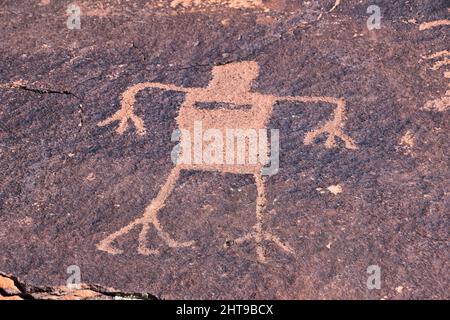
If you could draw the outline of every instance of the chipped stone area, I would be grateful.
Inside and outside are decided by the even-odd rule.
[[[40,287],[28,286],[13,276],[1,273],[0,274],[0,301],[5,300],[153,300],[157,298],[148,294],[135,294],[120,292],[116,290],[108,288],[103,288],[99,286],[93,286],[85,284],[80,284],[78,288],[69,289],[67,286],[51,287]]]
[[[332,185],[327,188],[328,191],[335,195],[337,195],[343,192],[343,190],[341,186],[339,185]]]
[[[413,134],[409,129],[401,138],[398,148],[398,149],[406,155],[413,155],[413,149],[415,142],[415,138]]]

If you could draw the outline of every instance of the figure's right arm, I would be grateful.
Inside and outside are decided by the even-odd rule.
[[[108,118],[98,123],[98,126],[105,126],[117,121],[119,121],[119,124],[116,130],[117,134],[123,134],[127,128],[129,120],[131,120],[135,127],[138,134],[141,135],[145,135],[146,129],[142,118],[135,114],[134,110],[134,106],[136,102],[136,96],[138,92],[147,88],[157,88],[165,90],[178,91],[183,92],[187,92],[190,90],[185,88],[174,85],[152,82],[144,82],[132,86],[125,90],[122,96],[120,109],[114,114]]]
[[[175,85],[159,83],[155,82],[147,82],[145,83],[139,84],[144,86],[141,90],[145,88],[157,88],[165,90],[173,91],[188,92],[189,90],[189,89],[181,87]]]

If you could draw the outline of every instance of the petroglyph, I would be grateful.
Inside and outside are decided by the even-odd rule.
[[[436,99],[427,101],[423,107],[422,110],[442,112],[450,108],[450,82],[448,84],[449,89],[445,92],[444,96]],[[434,61],[431,69],[434,71],[440,70],[443,67],[450,65],[450,52],[447,50],[443,50],[438,52],[428,55],[422,57],[422,59],[429,61]],[[425,30],[433,28],[433,27],[450,25],[450,20],[437,20],[432,22],[422,23],[419,27],[420,30]],[[444,78],[450,81],[450,75],[450,71],[444,71]]]
[[[330,12],[334,11],[341,3],[341,0],[336,0],[334,5],[333,6],[329,11]]]
[[[449,83],[450,81],[450,71],[448,71],[444,73],[444,77],[447,79],[449,79]],[[449,90],[446,91],[446,95],[449,96],[450,96],[450,89]],[[450,82],[449,85],[448,84],[449,88],[450,88]]]
[[[334,195],[337,195],[343,192],[342,187],[339,185],[332,185],[328,187],[327,186],[327,190]]]
[[[443,20],[437,20],[420,24],[419,29],[421,31],[433,28],[442,26],[446,26],[450,25],[450,20],[445,19]]]
[[[442,60],[439,60],[434,63],[431,69],[435,71],[446,65],[450,65],[450,59],[446,57],[450,57],[450,52],[446,50],[445,50],[426,56],[421,57],[426,60],[434,60],[434,59],[443,57]]]
[[[406,155],[414,155],[413,153],[413,149],[415,142],[415,138],[413,133],[409,130],[402,136],[399,145],[397,148],[397,150],[402,152]]]
[[[259,65],[251,60],[214,67],[212,71],[212,79],[206,88],[186,88],[168,84],[148,82],[141,83],[131,86],[123,93],[119,110],[109,118],[98,123],[99,127],[119,122],[115,132],[123,134],[131,122],[135,126],[137,135],[143,135],[147,132],[144,122],[134,111],[134,106],[136,102],[136,96],[142,89],[151,88],[182,92],[186,94],[176,119],[177,126],[182,131],[193,133],[195,122],[201,121],[205,129],[216,129],[223,132],[228,128],[251,129],[266,129],[273,110],[274,104],[278,101],[286,101],[317,104],[321,105],[326,104],[335,106],[333,117],[317,129],[307,133],[304,139],[304,144],[308,145],[312,144],[318,136],[324,134],[328,135],[325,144],[326,148],[336,147],[336,138],[340,138],[344,143],[345,148],[353,150],[357,148],[355,143],[343,130],[345,119],[345,103],[343,99],[330,97],[294,96],[282,96],[266,95],[251,91],[252,85],[259,73]],[[263,224],[267,201],[264,179],[262,173],[264,164],[258,163],[254,164],[236,165],[227,163],[223,164],[208,164],[200,163],[188,164],[177,162],[156,197],[146,208],[142,217],[138,218],[116,232],[108,236],[98,244],[97,248],[112,254],[120,254],[122,250],[115,248],[112,243],[118,238],[128,233],[136,227],[141,226],[141,230],[138,241],[138,252],[145,255],[157,254],[159,250],[147,248],[147,236],[150,225],[154,226],[159,237],[171,248],[188,247],[194,245],[193,241],[180,242],[175,240],[164,231],[157,214],[164,206],[166,201],[178,180],[181,170],[215,171],[239,174],[249,174],[253,175],[257,189],[256,208],[256,223],[251,232],[235,240],[237,244],[249,241],[255,241],[257,257],[260,262],[267,262],[263,246],[263,241],[269,241],[274,243],[285,252],[290,253],[294,252],[292,247],[282,242],[278,237],[263,229]],[[251,106],[247,109],[231,108],[224,108],[208,110],[199,108],[196,103],[223,103],[239,106]],[[185,139],[182,134],[181,140]]]
[[[449,109],[450,107],[450,93],[447,91],[446,95],[440,98],[435,99],[433,100],[427,101],[423,108],[424,110],[431,111],[443,112]]]

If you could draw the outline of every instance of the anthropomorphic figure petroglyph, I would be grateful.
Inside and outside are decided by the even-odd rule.
[[[356,143],[342,131],[345,119],[345,100],[329,97],[291,96],[280,97],[252,92],[251,87],[259,72],[259,67],[257,63],[252,61],[248,61],[213,67],[212,79],[206,88],[185,88],[169,84],[147,82],[134,85],[128,88],[123,94],[120,109],[112,116],[97,125],[105,126],[118,121],[117,134],[123,134],[131,121],[135,125],[138,135],[145,135],[146,129],[143,121],[134,111],[134,106],[136,102],[136,94],[145,88],[153,88],[184,92],[186,97],[180,108],[176,121],[179,128],[192,133],[194,121],[201,121],[204,128],[212,128],[222,130],[226,128],[238,128],[265,129],[272,113],[274,104],[280,100],[296,102],[319,104],[330,104],[335,106],[333,118],[317,129],[306,134],[304,141],[306,145],[313,143],[317,136],[324,134],[329,134],[324,145],[328,148],[334,147],[336,137],[342,139],[346,148],[351,149],[356,149]],[[159,237],[170,247],[174,248],[187,247],[193,245],[193,241],[182,242],[174,240],[169,234],[165,232],[157,216],[159,211],[163,208],[179,177],[182,170],[216,171],[240,174],[249,174],[253,175],[257,189],[256,210],[256,223],[253,230],[234,241],[238,244],[248,241],[255,241],[258,260],[263,263],[267,260],[262,246],[264,241],[271,241],[286,252],[293,253],[291,246],[282,242],[278,237],[263,229],[263,222],[267,199],[262,171],[264,164],[254,164],[237,165],[229,164],[214,165],[200,164],[176,164],[157,195],[145,209],[143,215],[121,229],[109,235],[97,245],[99,249],[115,255],[123,252],[119,249],[114,247],[113,242],[118,238],[128,233],[135,227],[141,227],[138,242],[138,252],[145,255],[157,254],[159,250],[147,248],[147,235],[151,225],[155,228]],[[252,106],[247,109],[226,108],[206,110],[195,106],[199,103],[224,103],[242,106]]]

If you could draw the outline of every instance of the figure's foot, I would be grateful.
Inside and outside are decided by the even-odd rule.
[[[114,255],[122,254],[123,252],[123,250],[115,248],[111,243],[111,241],[107,238],[106,238],[96,245],[97,249],[108,253]]]
[[[339,137],[345,144],[345,148],[354,150],[358,148],[353,140],[353,139],[343,132],[339,127],[335,127],[333,122],[328,122],[322,127],[313,131],[308,132],[305,137],[304,141],[305,145],[312,144],[316,138],[320,135],[324,133],[328,134],[327,141],[326,139],[325,146],[327,148],[332,148],[336,146],[336,137]]]
[[[241,237],[233,241],[237,244],[241,244],[248,241],[254,241],[256,244],[256,250],[258,261],[262,263],[266,263],[267,259],[265,255],[263,246],[262,241],[270,241],[274,243],[284,251],[291,254],[294,254],[294,249],[290,246],[282,242],[280,238],[266,231],[258,230],[258,226],[254,226],[256,230],[248,233],[242,237]]]
[[[327,141],[326,139],[325,146],[327,148],[332,148],[336,146],[336,138],[340,138],[345,144],[345,148],[354,150],[358,148],[356,144],[351,137],[344,133],[342,129],[344,125],[345,121],[345,101],[342,99],[337,102],[336,107],[334,114],[333,119],[328,121],[322,126],[314,130],[307,133],[304,139],[304,144],[307,145],[312,144],[317,137],[322,134],[328,134]]]
[[[158,235],[169,247],[174,248],[178,248],[189,247],[196,243],[194,242],[196,241],[191,241],[181,242],[174,239],[165,231],[163,229],[159,221],[155,215],[149,222],[150,223],[154,226],[156,230]],[[144,233],[144,228],[143,231]]]
[[[138,252],[139,254],[147,256],[152,255],[157,255],[159,254],[159,250],[157,249],[149,249],[145,244],[141,244],[141,242],[138,247]]]
[[[125,108],[122,108],[110,117],[98,123],[98,126],[106,126],[114,122],[119,122],[116,132],[119,134],[123,134],[126,130],[128,126],[128,122],[131,121],[134,125],[138,134],[143,136],[146,132],[143,120],[138,116],[131,111]]]
[[[119,237],[124,235],[130,232],[135,226],[139,225],[143,224],[142,223],[141,219],[136,219],[136,220],[132,222],[126,226],[115,232],[111,234],[96,245],[97,249],[101,250],[113,255],[122,254],[123,250],[116,248],[113,246],[113,242]]]
[[[98,249],[114,255],[121,254],[123,253],[123,250],[114,247],[112,243],[119,237],[124,235],[128,233],[135,227],[139,225],[143,225],[141,231],[139,235],[137,252],[140,254],[145,255],[155,255],[159,254],[159,249],[149,249],[146,244],[147,242],[147,236],[149,229],[149,225],[151,224],[156,228],[157,234],[169,247],[174,248],[188,247],[193,245],[195,241],[180,242],[175,240],[166,232],[162,228],[158,221],[147,221],[141,218],[131,223],[125,227],[114,233],[109,236],[100,242],[97,246]]]

